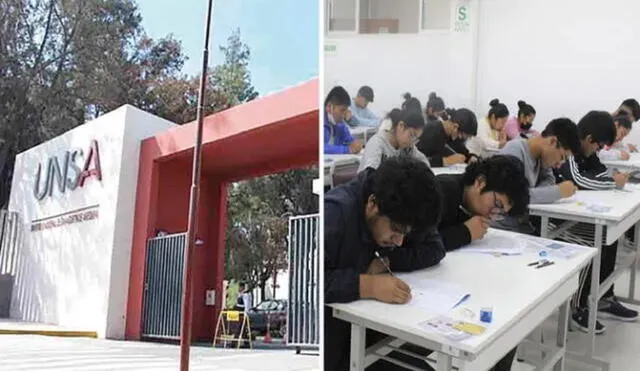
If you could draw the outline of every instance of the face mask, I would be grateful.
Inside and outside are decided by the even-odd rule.
[[[523,130],[527,130],[531,129],[532,125],[532,123],[521,123],[520,125]]]
[[[326,113],[328,121],[333,125],[335,125],[336,124],[335,119],[332,113],[333,107],[334,106],[330,106]]]

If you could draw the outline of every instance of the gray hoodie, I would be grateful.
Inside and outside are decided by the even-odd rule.
[[[516,139],[508,142],[500,152],[500,154],[513,156],[521,160],[524,165],[524,169],[525,175],[532,187],[530,190],[530,204],[546,204],[553,203],[562,198],[559,188],[556,184],[556,180],[552,168],[544,168],[541,159],[535,160],[532,156],[526,139]]]

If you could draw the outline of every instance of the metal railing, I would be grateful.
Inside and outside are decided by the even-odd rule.
[[[147,243],[144,290],[142,337],[148,338],[171,339],[179,339],[180,334],[182,282],[184,251],[186,240],[186,232],[148,239]]]
[[[320,310],[320,272],[319,249],[319,214],[294,217],[289,219],[289,295],[287,319],[287,344],[296,347],[299,351],[301,347],[317,348],[319,344],[320,324],[319,316]]]

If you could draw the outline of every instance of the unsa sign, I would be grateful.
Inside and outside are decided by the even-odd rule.
[[[52,196],[54,188],[57,187],[60,193],[65,193],[66,189],[72,191],[79,187],[83,187],[87,179],[93,176],[100,181],[102,180],[98,142],[92,139],[89,149],[86,153],[81,149],[77,149],[65,152],[63,156],[54,156],[49,158],[45,166],[38,164],[35,180],[34,189],[34,195],[37,200],[42,200],[48,196]]]

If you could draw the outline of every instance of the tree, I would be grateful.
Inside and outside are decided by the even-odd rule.
[[[254,99],[259,95],[253,86],[248,66],[251,54],[250,49],[241,39],[240,30],[236,29],[229,37],[226,44],[218,48],[224,56],[224,62],[220,65],[216,66],[209,72],[204,111],[206,115],[224,110],[239,104],[245,103]],[[200,76],[191,78],[183,77],[157,81],[152,86],[154,100],[145,109],[173,122],[180,123],[190,122],[196,119],[197,98]]]
[[[2,0],[0,4],[0,123],[0,137],[4,151],[0,157],[0,207],[6,207],[16,154],[21,152],[125,104],[130,104],[179,124],[194,121],[196,112],[199,77],[184,76],[181,72],[185,59],[180,41],[169,35],[156,41],[148,37],[141,25],[142,19],[135,1],[127,0]],[[220,50],[225,56],[224,63],[212,69],[206,97],[205,113],[210,114],[253,99],[258,95],[252,85],[248,67],[251,49],[240,40],[240,33],[237,29]]]
[[[170,36],[156,42],[145,36],[141,23],[141,17],[135,2],[127,0],[78,0],[74,1],[56,0],[41,1],[19,0],[0,1],[0,73],[3,77],[0,81],[0,138],[4,139],[8,152],[5,163],[0,165],[4,170],[0,175],[0,206],[5,206],[16,154],[83,123],[89,119],[127,103],[146,109],[155,105],[152,87],[169,78],[176,78],[184,62],[180,43]]]
[[[226,277],[247,282],[252,286],[260,288],[263,298],[268,280],[276,276],[279,271],[287,268],[287,260],[288,216],[317,213],[318,209],[317,197],[312,191],[312,182],[318,175],[317,167],[302,169],[294,169],[283,173],[269,175],[233,184],[229,189],[228,204],[228,222],[226,253]]]

